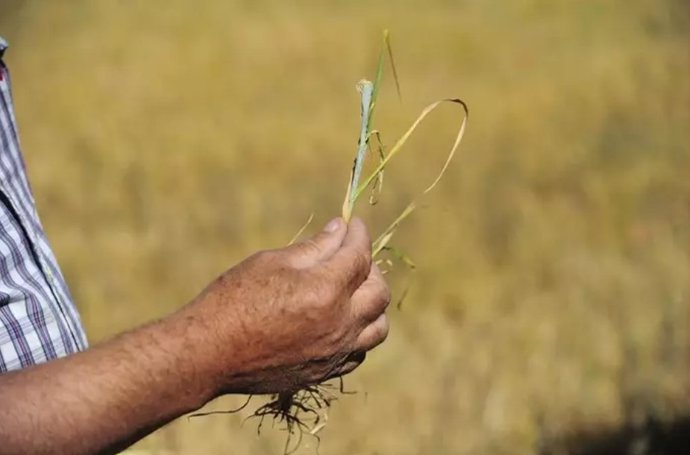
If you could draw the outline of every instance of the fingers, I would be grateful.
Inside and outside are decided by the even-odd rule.
[[[357,367],[365,360],[366,352],[378,346],[387,338],[389,331],[389,322],[385,311],[391,299],[390,291],[378,266],[373,264],[368,278],[353,295],[351,302],[356,313],[356,318],[363,322],[364,328],[358,335],[353,347],[354,351],[337,370],[336,376],[346,375]]]
[[[387,338],[389,331],[389,322],[385,312],[391,300],[390,290],[378,266],[373,264],[368,278],[353,295],[351,301],[356,318],[360,320],[364,327],[355,341],[354,348],[355,352],[367,352],[380,344]]]
[[[327,380],[346,375],[353,371],[363,363],[366,358],[366,351],[357,351],[348,355],[346,359],[332,372],[324,379]]]
[[[387,338],[389,331],[389,322],[387,317],[384,312],[373,322],[366,327],[360,334],[355,344],[355,349],[358,351],[368,351],[378,346]]]
[[[354,293],[351,299],[351,304],[356,318],[367,324],[377,319],[387,308],[391,300],[391,293],[389,288],[382,273],[377,265],[373,263],[368,277]]]
[[[349,224],[347,228],[347,232],[342,242],[342,246],[332,255],[328,261],[328,266],[337,281],[348,289],[351,295],[365,280],[370,273],[372,260],[371,255],[371,240],[368,232],[363,222],[359,219],[355,217]]]
[[[340,249],[347,232],[347,228],[345,223],[342,218],[335,218],[328,223],[322,231],[310,238],[285,248],[285,250],[289,255],[289,260],[294,267],[301,268],[306,268],[314,265],[319,262],[327,260],[332,256]]]

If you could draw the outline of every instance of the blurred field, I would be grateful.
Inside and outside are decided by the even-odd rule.
[[[426,103],[447,95],[464,97],[473,112],[459,158],[425,208],[398,232],[397,242],[420,266],[402,310],[394,311],[391,337],[346,384],[361,393],[344,398],[333,407],[320,454],[538,454],[552,441],[575,432],[634,423],[648,415],[667,423],[690,412],[690,8],[684,0],[367,1],[181,1],[37,0],[13,4],[0,18],[0,30],[13,44],[8,54],[25,152],[40,212],[84,317],[92,342],[172,311],[193,297],[211,278],[257,249],[284,245],[313,210],[319,224],[339,211],[355,147],[360,113],[354,83],[372,73],[381,29],[391,28],[404,97],[401,105],[388,85],[377,113],[377,125],[391,143]],[[137,445],[154,453],[281,454],[284,433],[269,430],[257,439],[254,423],[240,424],[249,411],[233,416],[177,421]],[[450,144],[457,119],[450,108],[434,116],[390,170],[380,206],[362,213],[378,232],[434,174]],[[222,409],[242,402],[231,396],[211,405]],[[314,453],[314,441],[308,441],[301,453]],[[406,277],[399,275],[392,280],[399,291]]]

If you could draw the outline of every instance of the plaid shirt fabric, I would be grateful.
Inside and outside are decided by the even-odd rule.
[[[8,45],[0,36],[0,373],[51,360],[86,348],[87,342],[78,314],[42,227],[36,210],[19,145],[15,118],[10,89],[9,73],[2,59]]]

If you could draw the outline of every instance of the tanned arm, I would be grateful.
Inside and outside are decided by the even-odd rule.
[[[86,351],[55,361],[0,376],[0,454],[74,454],[115,453],[180,415],[198,409],[213,398],[225,393],[276,393],[290,390],[350,372],[361,362],[364,353],[384,341],[388,331],[388,323],[384,312],[390,299],[389,291],[378,268],[371,264],[370,240],[363,224],[356,219],[348,226],[337,218],[324,231],[308,241],[283,249],[258,253],[231,269],[213,282],[192,302],[173,315],[119,336]]]

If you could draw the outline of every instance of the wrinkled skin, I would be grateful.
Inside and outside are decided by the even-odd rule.
[[[371,241],[363,224],[358,220],[351,221],[349,228],[339,218],[320,234],[304,242],[282,249],[261,252],[248,258],[215,280],[188,309],[201,315],[208,328],[215,335],[212,339],[218,354],[214,361],[218,364],[219,392],[274,393],[289,391],[352,371],[364,358],[364,353],[382,342],[388,334],[388,322],[384,312],[390,300],[390,292],[380,271],[371,261]],[[223,365],[242,365],[223,372]],[[224,346],[235,346],[230,353]]]

